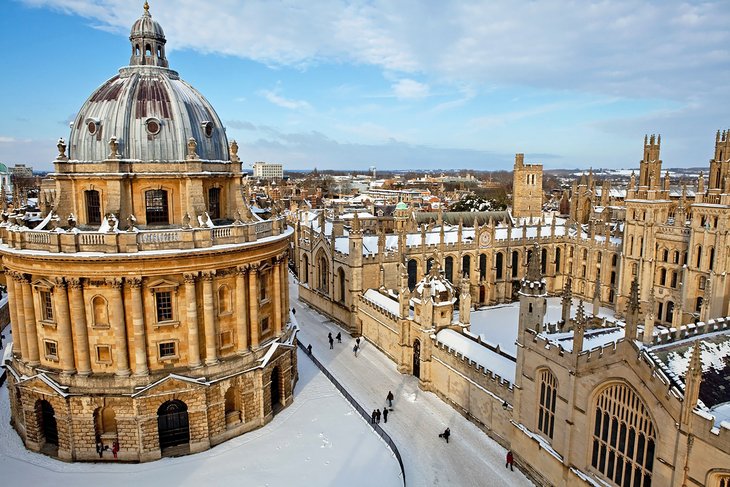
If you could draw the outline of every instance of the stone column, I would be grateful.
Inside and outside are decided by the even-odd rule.
[[[184,275],[185,283],[185,292],[187,304],[188,349],[188,361],[190,367],[195,368],[202,366],[200,354],[198,326],[197,299],[195,281],[198,273],[189,273]]]
[[[30,277],[26,275],[22,275],[21,285],[23,298],[24,324],[25,325],[28,354],[27,365],[35,366],[40,364],[39,357],[39,350],[38,339],[36,331],[36,324],[35,313],[32,290],[30,283]]]
[[[18,273],[14,272],[8,272],[7,277],[8,299],[11,323],[11,327],[14,343],[14,352],[26,361],[28,355],[26,333],[24,322],[22,318],[23,307],[22,294],[22,289],[19,282],[20,277]]]
[[[132,304],[132,318],[134,339],[135,373],[136,376],[144,376],[149,375],[149,371],[147,361],[147,352],[146,331],[142,291],[142,278],[136,277],[127,279],[130,288]]]
[[[281,334],[282,326],[282,300],[281,277],[281,258],[276,258],[273,271],[273,310],[274,318],[273,316],[274,333],[277,337]]]
[[[283,319],[285,324],[289,322],[290,305],[289,300],[289,293],[288,270],[288,257],[286,253],[285,253],[282,260],[281,270],[282,278],[282,295],[284,312],[283,315]]]
[[[218,363],[217,351],[216,328],[213,293],[213,286],[212,284],[214,272],[205,272],[200,274],[203,284],[203,303],[206,352],[205,365],[214,365]]]
[[[69,291],[70,309],[71,320],[73,328],[73,334],[76,340],[75,347],[77,370],[78,375],[83,376],[88,376],[91,372],[88,336],[85,307],[82,292],[82,279],[74,278],[67,281],[70,287]]]
[[[237,268],[236,279],[236,321],[238,340],[237,353],[242,354],[248,350],[248,307],[246,297],[247,293],[246,282],[246,276],[248,272],[248,265],[244,265]]]
[[[55,302],[58,316],[57,321],[58,325],[57,329],[59,340],[58,349],[60,365],[63,375],[72,375],[75,371],[73,337],[71,326],[71,320],[68,297],[67,285],[64,279],[59,277],[55,279],[55,286],[54,290],[55,298]]]
[[[259,264],[252,264],[250,268],[249,277],[249,300],[251,348],[254,349],[259,346],[259,332],[258,311],[259,300],[258,291],[258,282],[259,278],[258,273]]]
[[[116,353],[116,375],[124,377],[128,376],[132,373],[129,367],[129,359],[125,318],[125,313],[123,301],[123,279],[119,278],[116,278],[105,281],[111,286],[113,290],[111,302],[111,315],[110,319],[112,326],[115,343]]]

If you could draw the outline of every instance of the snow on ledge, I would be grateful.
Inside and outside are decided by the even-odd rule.
[[[516,367],[516,363],[508,358],[492,351],[485,346],[451,329],[443,329],[437,333],[436,340],[479,365],[513,384],[515,380]]]

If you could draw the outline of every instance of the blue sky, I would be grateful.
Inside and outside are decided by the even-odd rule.
[[[226,125],[229,138],[238,140],[243,161],[280,162],[291,169],[323,168],[482,169],[510,169],[515,152],[524,152],[528,162],[541,162],[547,167],[637,167],[644,133],[662,133],[662,157],[666,167],[704,166],[712,155],[715,130],[730,128],[730,39],[728,2],[548,1],[523,2],[375,0],[244,1],[152,0],[151,13],[167,32],[169,65],[209,99]],[[0,36],[4,50],[0,90],[3,108],[0,120],[0,161],[7,164],[24,163],[49,171],[57,137],[68,137],[68,123],[92,91],[128,62],[128,30],[142,11],[142,0],[3,0],[0,4]]]

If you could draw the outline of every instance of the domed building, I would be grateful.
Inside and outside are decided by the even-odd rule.
[[[98,446],[118,447],[120,460],[147,461],[169,455],[200,451],[267,423],[279,409],[290,404],[297,375],[294,326],[288,320],[287,252],[292,231],[274,208],[270,220],[260,220],[247,206],[236,142],[228,143],[224,127],[210,103],[168,66],[163,29],[151,17],[148,4],[131,30],[131,61],[87,99],[73,122],[68,143],[59,139],[55,168],[42,194],[45,219],[33,229],[24,226],[20,213],[3,214],[0,249],[8,289],[13,341],[12,356],[7,363],[12,424],[29,449],[71,460],[99,460]],[[102,459],[113,456],[102,451]]]

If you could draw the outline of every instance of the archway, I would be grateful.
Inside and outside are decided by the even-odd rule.
[[[281,394],[280,390],[281,378],[279,367],[274,367],[274,368],[271,374],[270,392],[272,413],[275,414],[282,408],[281,401]]]
[[[416,378],[420,378],[420,341],[415,339],[413,346],[413,374]]]
[[[188,413],[188,409],[186,404],[179,400],[174,400],[163,403],[158,410],[158,428],[160,448],[162,450],[166,448],[187,444],[190,440]]]
[[[36,404],[36,409],[39,425],[39,430],[43,437],[45,444],[58,446],[58,433],[57,424],[55,416],[55,412],[51,404],[45,400],[39,400]]]
[[[479,302],[480,304],[484,304],[486,300],[486,286],[482,285],[483,286],[480,286],[479,298]]]

